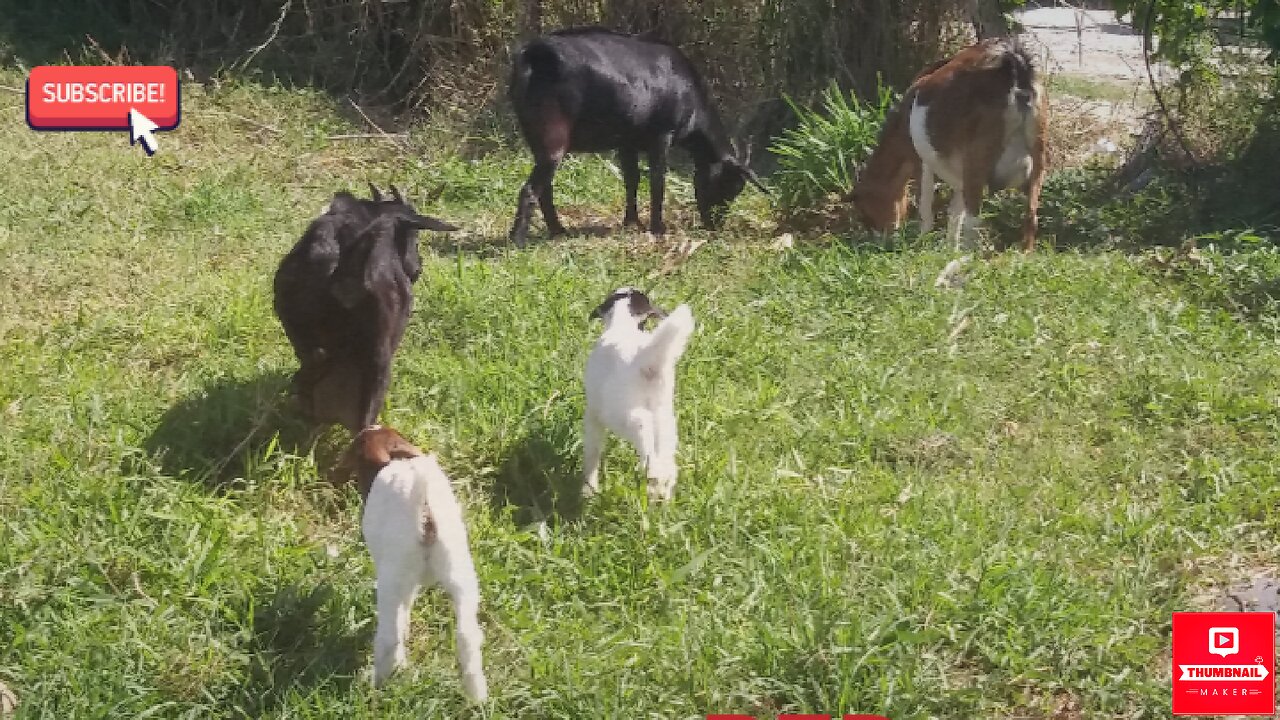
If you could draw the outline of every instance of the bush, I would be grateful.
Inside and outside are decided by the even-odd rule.
[[[873,102],[864,102],[852,93],[845,93],[833,82],[823,93],[820,110],[803,108],[787,97],[786,101],[797,116],[797,125],[783,133],[770,149],[778,158],[779,170],[770,178],[778,196],[778,202],[785,215],[792,216],[824,205],[830,195],[844,196],[852,189],[859,165],[865,161],[877,144],[878,134],[887,113],[898,98],[892,90],[880,84]]]

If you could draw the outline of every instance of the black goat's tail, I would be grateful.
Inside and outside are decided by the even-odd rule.
[[[512,68],[511,83],[511,91],[514,97],[523,96],[525,90],[536,84],[552,83],[559,79],[561,72],[561,60],[555,49],[542,39],[537,39],[527,44],[517,52]]]

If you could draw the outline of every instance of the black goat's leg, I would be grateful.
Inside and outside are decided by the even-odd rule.
[[[664,235],[666,230],[663,218],[663,207],[665,187],[665,175],[667,168],[667,154],[673,138],[670,134],[663,134],[656,139],[648,151],[650,166],[649,171],[651,204],[650,209],[650,232],[655,235]]]
[[[625,194],[625,208],[623,222],[624,227],[633,226],[642,227],[639,220],[637,199],[639,180],[638,152],[632,148],[626,148],[618,150],[618,161],[624,184]]]
[[[559,160],[539,162],[530,178],[530,182],[534,187],[545,223],[550,237],[566,234],[566,230],[559,220],[553,198],[553,179],[559,164]]]

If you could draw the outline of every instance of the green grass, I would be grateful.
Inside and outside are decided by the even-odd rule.
[[[1280,338],[1274,301],[1236,308],[1237,280],[1274,288],[1276,265],[1206,252],[1212,267],[1156,272],[1143,256],[1109,252],[1010,253],[977,263],[961,291],[932,288],[949,255],[922,247],[882,253],[842,239],[771,251],[758,194],[743,199],[729,225],[676,272],[650,280],[663,252],[635,233],[573,239],[515,252],[501,244],[528,157],[504,152],[473,161],[376,142],[327,142],[326,135],[350,130],[320,95],[234,85],[185,91],[184,123],[147,159],[120,134],[1,133],[0,292],[0,679],[20,696],[20,717],[291,717],[695,718],[706,712],[878,712],[905,719],[1047,717],[1067,697],[1089,718],[1167,717],[1170,615],[1233,563],[1274,564],[1280,490]],[[341,442],[335,431],[313,443],[281,404],[293,357],[271,313],[270,279],[278,260],[333,191],[373,179],[418,194],[444,182],[443,199],[419,208],[470,227],[462,237],[424,237],[425,268],[384,417],[417,443],[440,453],[466,506],[481,583],[491,703],[469,711],[456,680],[449,603],[427,592],[414,612],[410,669],[381,692],[366,684],[374,618],[372,570],[358,534],[358,494],[324,479]],[[581,506],[572,497],[580,460],[581,367],[596,331],[586,315],[610,288],[643,284],[663,306],[689,301],[700,324],[680,369],[681,476],[673,504],[649,507],[630,450],[615,443],[606,463],[602,495]],[[574,160],[557,190],[573,222],[618,222],[621,185],[601,160]],[[675,182],[670,226],[694,226],[687,183]],[[223,112],[249,116],[280,131],[251,127]],[[16,117],[21,97],[0,96]],[[548,516],[545,538],[529,523]]]
[[[1102,80],[1071,73],[1060,72],[1048,75],[1046,83],[1051,97],[1066,95],[1086,100],[1119,103],[1133,102],[1142,106],[1149,101],[1149,91],[1144,83]]]

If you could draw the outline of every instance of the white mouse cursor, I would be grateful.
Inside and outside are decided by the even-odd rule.
[[[135,109],[131,108],[128,115],[132,145],[140,141],[148,155],[153,155],[158,149],[157,141],[152,133],[159,128],[156,124]]]

